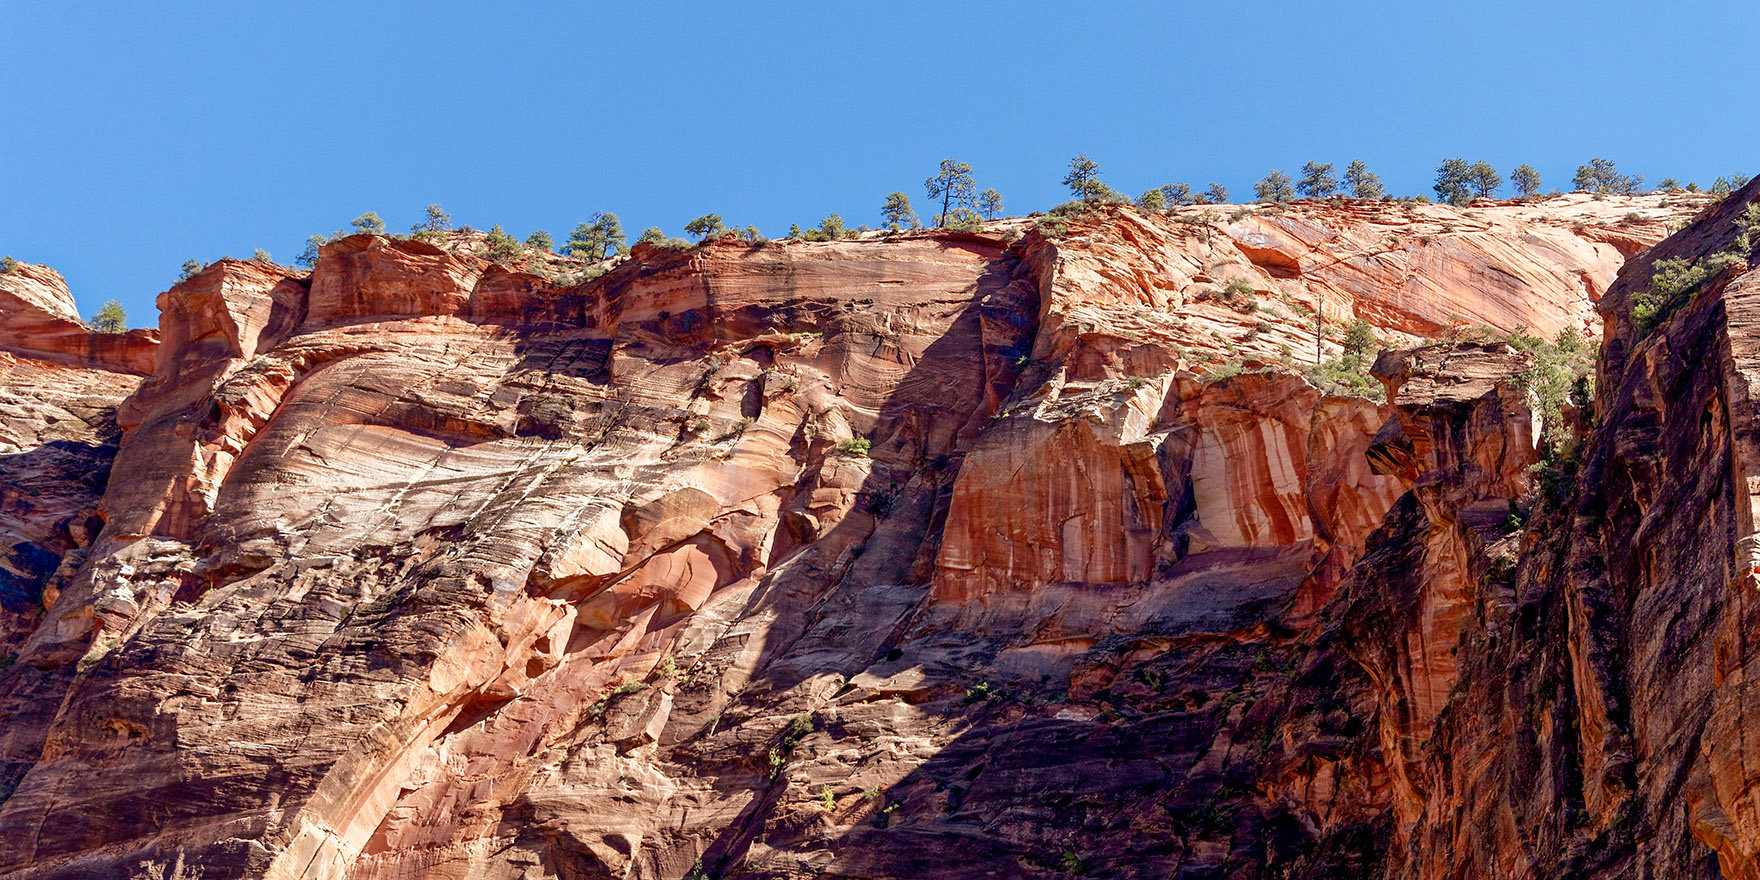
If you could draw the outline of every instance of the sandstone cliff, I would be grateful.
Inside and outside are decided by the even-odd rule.
[[[1737,478],[1745,401],[1727,286],[1705,294],[1647,339],[1612,321],[1584,464],[1536,505],[1537,417],[1525,353],[1491,340],[1388,352],[1376,364],[1387,402],[1326,395],[1293,368],[1338,353],[1342,326],[1360,317],[1397,345],[1472,325],[1577,332],[1620,310],[1659,254],[1721,249],[1744,194],[1649,253],[1704,200],[1563,198],[1472,207],[1299,203],[1274,212],[1210,208],[1154,217],[1123,209],[944,233],[636,251],[578,285],[489,263],[471,249],[356,235],[329,245],[311,274],[224,260],[161,295],[161,332],[112,342],[79,329],[64,287],[45,270],[0,277],[1,540],[9,663],[0,686],[0,872],[12,877],[423,878],[1090,876],[1281,877],[1540,875],[1620,866],[1680,877],[1718,851],[1736,877],[1755,846],[1740,749],[1741,593],[1700,581],[1747,554]]]

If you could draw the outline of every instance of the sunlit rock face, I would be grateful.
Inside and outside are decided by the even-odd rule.
[[[1673,522],[1669,555],[1697,545],[1705,572],[1736,557],[1742,527],[1709,533],[1735,484],[1739,366],[1694,374],[1702,395],[1621,396],[1712,354],[1738,365],[1734,284],[1641,344],[1613,329],[1577,486],[1542,504],[1531,356],[1494,341],[1421,344],[1461,326],[1579,333],[1624,303],[1647,248],[1705,204],[1661,197],[1571,197],[1460,209],[1389,202],[1187,207],[1165,216],[1114,208],[955,232],[872,233],[833,242],[714,241],[682,251],[645,246],[592,267],[536,253],[498,265],[469,234],[431,243],[360,235],[329,244],[311,273],[223,259],[160,296],[161,330],[112,338],[84,330],[58,277],[40,267],[0,279],[0,595],[9,660],[0,685],[0,875],[24,878],[562,878],[1046,876],[1189,877],[1532,876],[1619,855],[1663,868],[1753,852],[1740,752],[1652,743],[1701,703],[1704,730],[1738,738],[1743,651],[1732,604],[1701,587],[1692,637],[1638,640],[1629,627],[1682,601],[1574,586],[1599,546],[1630,560],[1598,576],[1662,577],[1644,523]],[[1386,401],[1322,392],[1296,368],[1339,353],[1345,325],[1361,318],[1392,348],[1374,363]],[[1581,508],[1591,472],[1609,492],[1692,484],[1699,507],[1653,491],[1589,538]],[[1721,406],[1677,459],[1609,438],[1669,434],[1702,399]],[[1651,795],[1653,753],[1701,775]],[[1640,815],[1681,839],[1646,850],[1626,822]],[[1673,677],[1663,690],[1633,689],[1635,669]],[[1591,466],[1602,448],[1649,463]],[[1498,686],[1551,695],[1527,708]]]

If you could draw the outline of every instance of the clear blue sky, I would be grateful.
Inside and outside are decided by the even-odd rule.
[[[595,209],[618,212],[631,236],[653,224],[676,235],[690,218],[712,211],[775,236],[837,211],[851,224],[876,224],[885,193],[902,189],[923,207],[922,182],[944,156],[971,162],[980,186],[1000,189],[1012,214],[1047,208],[1065,198],[1058,182],[1075,152],[1093,157],[1107,183],[1130,194],[1169,181],[1222,182],[1242,201],[1267,169],[1364,159],[1396,194],[1428,193],[1436,163],[1448,156],[1537,166],[1548,187],[1566,188],[1577,164],[1604,155],[1629,174],[1699,180],[1760,170],[1760,117],[1752,112],[1750,35],[1760,29],[1760,5],[1747,0],[1662,6],[1633,2],[1121,2],[615,3],[110,3],[10,0],[0,11],[7,39],[0,77],[0,252],[60,269],[88,315],[106,298],[121,299],[137,327],[157,322],[152,301],[190,257],[248,256],[258,246],[289,262],[310,233],[333,231],[367,209],[405,230],[429,201],[441,203],[459,224],[551,231],[558,240]]]

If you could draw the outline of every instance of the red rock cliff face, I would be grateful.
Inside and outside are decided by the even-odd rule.
[[[1359,316],[1396,341],[1464,324],[1579,329],[1625,259],[1658,239],[1685,207],[1654,198],[1454,208],[1301,204],[1276,213],[1171,218],[1118,211],[966,234],[873,235],[837,243],[712,243],[682,252],[641,247],[602,276],[573,287],[492,264],[463,249],[358,235],[329,246],[311,275],[225,260],[162,295],[161,344],[143,382],[85,342],[0,352],[32,371],[60,370],[109,394],[84,424],[114,475],[79,480],[49,450],[62,386],[7,384],[8,491],[40,483],[62,493],[0,525],[35,560],[4,596],[14,661],[0,676],[0,872],[16,877],[431,878],[1090,876],[1535,876],[1585,852],[1575,829],[1533,842],[1522,823],[1629,829],[1599,851],[1667,866],[1631,845],[1637,774],[1627,669],[1623,629],[1572,637],[1572,621],[1626,608],[1600,595],[1573,599],[1539,560],[1569,529],[1510,534],[1509,507],[1530,507],[1537,450],[1523,354],[1496,343],[1451,345],[1383,356],[1388,403],[1327,395],[1276,362],[1338,352],[1338,326]],[[1745,854],[1739,759],[1709,769],[1673,855]],[[1556,722],[1525,740],[1489,679],[1603,695],[1568,727],[1558,699],[1530,713]],[[1483,586],[1521,544],[1513,589],[1541,611]],[[1512,750],[1533,746],[1553,775],[1534,791]],[[1616,334],[1604,372],[1627,376],[1632,343]],[[1594,805],[1561,808],[1578,781]],[[1719,635],[1724,666],[1746,655]]]

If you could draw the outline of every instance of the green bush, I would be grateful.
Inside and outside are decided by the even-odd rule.
[[[519,241],[507,233],[497,224],[492,227],[488,234],[488,242],[487,257],[494,262],[504,264],[511,264],[524,256],[524,247]]]
[[[93,317],[91,325],[94,330],[105,333],[122,333],[127,331],[127,320],[124,308],[119,301],[112,299],[103,304]]]
[[[1280,170],[1273,170],[1255,184],[1255,193],[1259,202],[1282,202],[1292,200],[1295,196],[1295,191],[1287,174]]]
[[[367,211],[350,223],[357,233],[366,233],[382,235],[386,233],[386,226],[375,212]]]
[[[1386,196],[1385,190],[1377,175],[1370,171],[1362,160],[1354,160],[1348,165],[1343,178],[1343,186],[1356,199],[1379,199]]]
[[[1578,190],[1604,194],[1636,194],[1642,191],[1644,180],[1642,176],[1634,175],[1624,175],[1619,173],[1614,162],[1600,158],[1594,158],[1588,163],[1578,168],[1572,181]]]
[[[1550,342],[1527,332],[1525,327],[1518,327],[1504,338],[1508,345],[1534,356],[1531,366],[1515,377],[1516,386],[1532,390],[1540,403],[1543,427],[1541,441],[1546,450],[1562,449],[1569,439],[1562,435],[1562,409],[1567,402],[1585,408],[1592,397],[1592,385],[1599,346],[1567,328],[1563,330]]]
[[[8,255],[0,258],[0,274],[10,274],[17,268],[18,262],[12,256]]]
[[[1297,190],[1303,198],[1326,198],[1332,196],[1337,190],[1337,182],[1333,176],[1333,165],[1329,163],[1320,163],[1309,161],[1303,167],[1303,176],[1296,184]]]
[[[526,240],[526,245],[546,252],[551,251],[554,246],[553,239],[547,231],[539,230],[532,233]]]
[[[872,449],[872,442],[867,437],[852,437],[837,441],[836,450],[838,454],[850,457],[867,457]]]
[[[1520,195],[1525,198],[1531,197],[1538,193],[1543,185],[1539,174],[1533,167],[1527,164],[1518,165],[1511,173],[1510,179]]]
[[[707,214],[690,221],[684,228],[686,233],[697,236],[699,241],[705,241],[722,233],[727,228],[718,214]]]
[[[819,227],[805,232],[801,236],[805,241],[831,241],[843,238],[850,232],[845,225],[840,215],[834,213],[824,218]]]
[[[918,228],[919,222],[906,193],[894,192],[887,196],[887,200],[882,209],[883,226],[894,231],[904,228]]]

